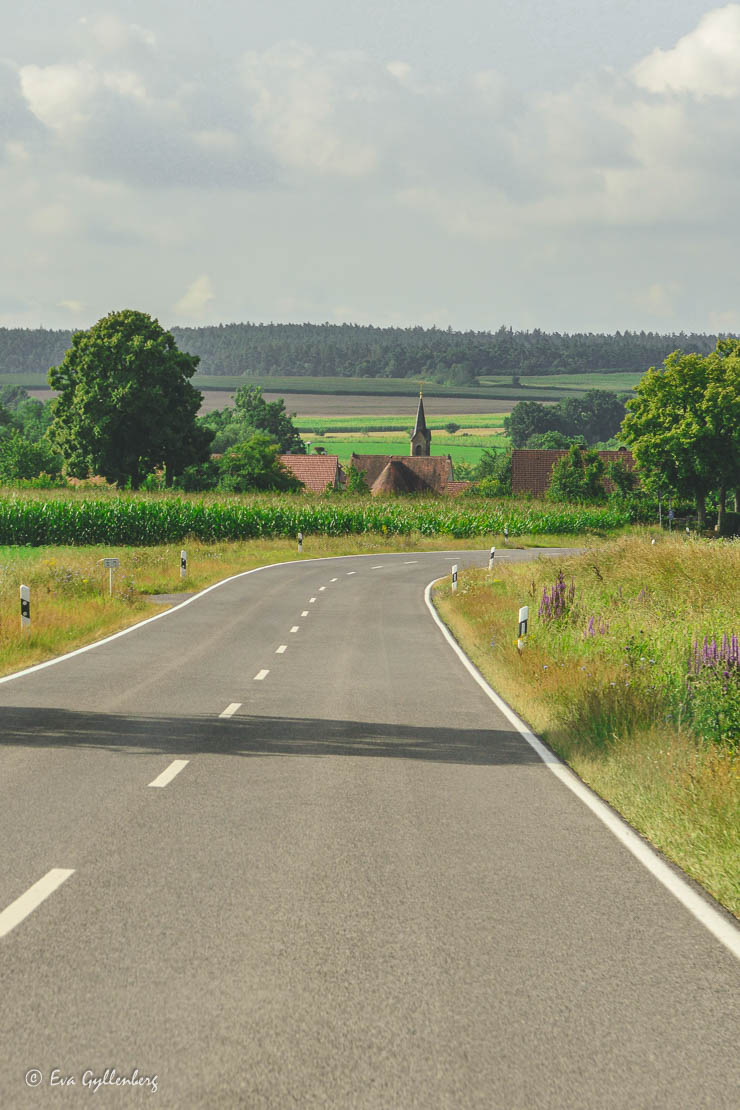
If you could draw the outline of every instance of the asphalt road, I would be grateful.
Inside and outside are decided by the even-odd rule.
[[[480,689],[436,628],[422,597],[428,581],[479,557],[430,553],[301,562],[242,576],[105,645],[0,685],[3,736],[0,748],[0,1000],[0,1106],[119,1106],[464,1110],[726,1108],[740,1107],[740,963],[548,768]]]

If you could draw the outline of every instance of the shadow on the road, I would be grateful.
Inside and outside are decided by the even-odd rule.
[[[55,747],[91,748],[135,754],[165,753],[174,756],[200,753],[239,756],[357,756],[412,759],[471,764],[535,764],[541,761],[518,733],[508,730],[476,730],[342,720],[240,715],[224,720],[207,717],[169,717],[113,715],[50,709],[4,706],[0,712],[1,727],[0,748],[12,746],[32,747],[39,750]]]

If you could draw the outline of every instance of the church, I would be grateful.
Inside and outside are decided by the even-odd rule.
[[[454,482],[452,462],[449,455],[431,456],[431,434],[426,424],[422,393],[420,393],[415,425],[410,440],[409,456],[400,456],[373,454],[361,455],[352,453],[350,465],[364,474],[365,481],[373,495],[434,493],[439,494],[456,494],[469,487],[470,482]]]

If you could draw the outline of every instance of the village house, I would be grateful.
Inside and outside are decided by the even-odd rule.
[[[529,494],[537,498],[543,498],[547,491],[555,462],[569,453],[566,449],[514,449],[512,453],[512,491],[514,495]],[[616,450],[597,451],[598,456],[603,460],[606,468],[612,462],[620,462],[631,471],[635,469],[634,457],[630,451],[623,447]],[[606,491],[611,493],[613,486],[605,474],[603,481]]]
[[[310,491],[316,493],[323,493],[328,487],[335,490],[343,486],[346,481],[346,477],[340,465],[338,456],[321,454],[312,455],[284,454],[279,456],[282,464]]]

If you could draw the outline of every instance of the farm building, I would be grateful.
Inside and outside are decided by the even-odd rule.
[[[337,455],[311,455],[285,454],[279,456],[283,465],[311,492],[322,493],[329,487],[333,489],[339,488],[344,485],[345,477]]]
[[[512,453],[512,491],[514,495],[527,493],[539,498],[544,497],[550,482],[553,466],[559,459],[567,455],[569,451],[562,449],[514,449]],[[622,462],[628,469],[633,470],[635,466],[634,458],[631,452],[625,448],[596,452],[607,466],[614,461]],[[612,488],[609,479],[605,476],[604,485],[608,493]]]

